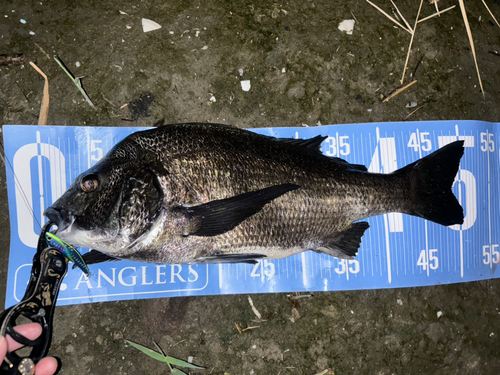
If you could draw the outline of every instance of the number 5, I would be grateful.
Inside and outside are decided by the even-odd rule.
[[[102,143],[102,140],[91,140],[90,148],[90,152],[93,153],[97,153],[91,155],[91,160],[94,161],[99,161],[103,156],[103,152],[102,148],[96,146],[101,143]]]

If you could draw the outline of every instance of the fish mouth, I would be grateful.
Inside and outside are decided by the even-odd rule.
[[[70,227],[74,220],[72,213],[63,209],[59,209],[54,207],[48,207],[43,213],[47,218],[57,226],[56,234],[65,230]]]

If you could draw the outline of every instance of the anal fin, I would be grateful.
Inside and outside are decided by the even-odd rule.
[[[325,246],[315,249],[316,252],[324,253],[337,258],[346,259],[352,259],[357,253],[361,243],[361,239],[365,231],[369,228],[369,224],[365,222],[352,223],[348,228],[337,235]]]

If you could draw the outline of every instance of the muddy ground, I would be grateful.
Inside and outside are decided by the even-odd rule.
[[[482,96],[459,8],[418,25],[405,83],[417,78],[419,82],[387,103],[381,101],[399,86],[411,34],[396,27],[364,1],[197,1],[1,1],[0,6],[0,55],[24,54],[25,59],[35,61],[49,77],[51,98],[49,125],[147,126],[164,117],[168,122],[211,121],[246,127],[295,126],[401,120],[422,105],[409,120],[471,119],[500,121],[500,31],[479,0],[466,1],[486,97]],[[194,297],[106,303],[57,308],[51,354],[61,357],[63,364],[62,374],[168,374],[166,366],[142,355],[124,344],[123,337],[147,344],[153,338],[171,355],[186,359],[191,355],[196,363],[207,368],[199,374],[315,374],[329,369],[336,374],[500,374],[500,311],[499,280],[481,282],[422,288],[320,293],[301,301],[295,323],[290,320],[293,306],[284,294],[254,295],[253,300],[266,321],[248,335],[237,333],[234,322],[245,327],[253,324],[254,315],[245,296]],[[37,124],[44,80],[26,64],[0,67],[0,124]],[[0,178],[1,190],[0,243],[2,251],[0,291],[5,289],[9,236],[5,175],[2,167]],[[71,82],[51,57],[57,53],[76,76],[85,76],[83,83],[97,109],[91,109]],[[155,98],[148,118],[118,107],[151,92]],[[417,1],[396,0],[412,26],[419,6]],[[163,28],[146,34],[141,30],[142,17],[157,21]],[[341,20],[356,18],[353,35],[348,35],[336,29]],[[489,0],[490,9],[500,19],[500,1]],[[436,10],[426,0],[421,11],[425,17]],[[251,90],[243,92],[240,80],[251,80]],[[378,0],[379,4],[392,15],[390,2]],[[458,2],[440,0],[441,10]],[[415,101],[418,107],[405,107]]]

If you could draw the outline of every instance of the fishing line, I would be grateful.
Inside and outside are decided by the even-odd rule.
[[[0,158],[3,162],[6,167],[8,165],[13,175],[16,182],[16,188],[21,192],[21,196],[24,202],[28,208],[34,220],[40,229],[40,231],[42,227],[40,223],[34,214],[33,208],[32,207],[26,194],[23,189],[21,184],[14,170],[13,166],[10,162],[5,155],[5,150],[0,151]],[[3,147],[3,141],[2,143],[2,149]]]

